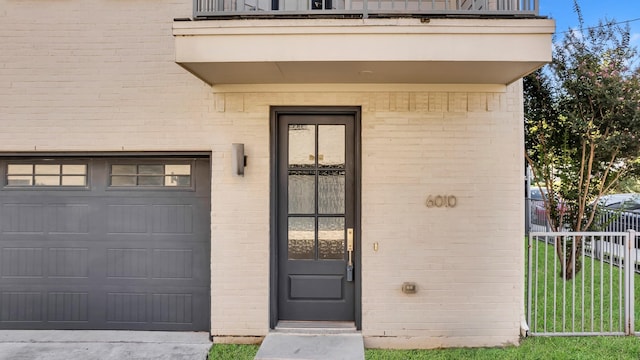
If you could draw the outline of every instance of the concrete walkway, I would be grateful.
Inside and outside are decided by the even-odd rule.
[[[0,359],[23,360],[99,360],[125,360],[129,359],[144,360],[148,359],[161,360],[205,360],[211,344],[208,332],[168,332],[134,331],[89,331],[69,330],[63,331],[1,330],[0,335]]]
[[[352,329],[341,329],[340,326],[328,328],[313,328],[313,322],[296,324],[294,327],[280,326],[266,336],[254,360],[364,360],[364,346],[362,334]]]

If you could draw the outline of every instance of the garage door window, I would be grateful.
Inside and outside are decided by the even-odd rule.
[[[191,187],[191,164],[111,164],[111,177],[110,186],[115,187]]]
[[[49,163],[45,164],[31,163],[15,163],[13,164],[7,164],[7,177],[6,182],[7,186],[24,187],[87,187],[87,164],[53,164]]]

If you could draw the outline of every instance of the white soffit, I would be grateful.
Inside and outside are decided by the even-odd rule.
[[[506,84],[514,81],[551,60],[551,39],[554,29],[554,21],[542,19],[434,19],[427,22],[416,19],[341,19],[327,20],[309,19],[269,20],[215,20],[173,23],[176,42],[176,62],[209,84],[290,83],[483,83]]]

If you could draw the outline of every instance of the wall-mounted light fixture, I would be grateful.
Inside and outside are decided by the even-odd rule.
[[[247,160],[246,162],[247,157],[244,153],[244,144],[238,143],[232,143],[232,164],[233,174],[239,176],[244,176],[244,169],[246,166]]]

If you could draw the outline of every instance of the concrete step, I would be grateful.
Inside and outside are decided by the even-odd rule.
[[[292,329],[285,332],[277,330],[269,333],[265,338],[254,360],[364,360],[364,346],[362,334],[356,331],[341,333],[314,333],[306,329],[302,329],[301,332],[295,333]]]
[[[319,335],[336,334],[355,333],[357,332],[355,324],[351,322],[323,321],[279,321],[274,331],[280,333],[304,334]]]

